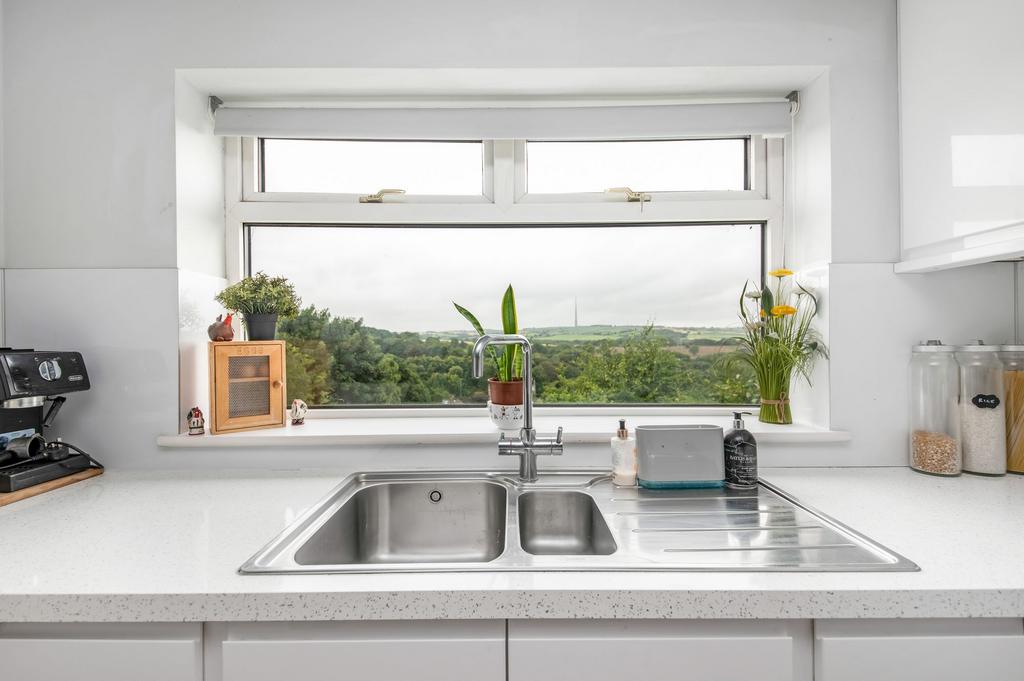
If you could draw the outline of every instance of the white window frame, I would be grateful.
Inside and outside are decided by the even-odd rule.
[[[676,201],[718,201],[763,200],[768,198],[767,186],[768,152],[769,142],[762,136],[754,135],[742,139],[747,139],[746,161],[747,165],[746,171],[750,186],[745,190],[681,191],[655,191],[645,192],[653,202]],[[554,204],[563,203],[582,203],[599,201],[612,202],[622,202],[622,196],[599,191],[568,193],[529,193],[527,186],[528,161],[526,140],[516,140],[514,149],[515,161],[515,200],[520,203]],[[690,139],[741,139],[717,137],[695,137]],[[630,189],[643,192],[643,187],[637,186]]]
[[[258,177],[260,166],[259,138],[242,138],[242,159],[244,171],[242,178],[242,196],[244,201],[253,202],[299,203],[314,202],[339,203],[357,203],[361,194],[344,193],[264,192],[258,190]],[[386,201],[404,203],[440,203],[444,204],[467,203],[493,203],[493,170],[494,163],[493,140],[475,141],[482,144],[482,178],[481,193],[474,195],[419,195],[413,194],[389,195]],[[369,191],[376,191],[385,187],[377,187]]]
[[[785,170],[783,139],[751,136],[749,157],[750,189],[743,191],[651,192],[652,201],[641,204],[601,193],[525,195],[525,140],[485,140],[484,193],[480,196],[389,196],[380,204],[359,203],[356,194],[257,193],[256,138],[225,137],[226,276],[230,284],[238,281],[245,275],[243,227],[262,224],[307,226],[313,224],[541,224],[764,223],[766,232],[764,260],[767,271],[783,265]],[[616,413],[643,415],[673,413],[730,414],[728,407],[720,409],[703,406],[650,406],[621,407],[596,405],[592,407],[542,407],[543,413],[599,413],[592,410],[613,407]],[[431,407],[316,410],[319,416],[345,417],[426,415]],[[458,410],[444,409],[446,416]]]

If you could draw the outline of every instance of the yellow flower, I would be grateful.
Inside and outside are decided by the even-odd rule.
[[[769,275],[775,277],[780,278],[793,275],[793,271],[784,268],[780,268],[769,272]]]
[[[795,307],[787,305],[777,305],[772,307],[771,314],[775,317],[794,315],[798,312]]]

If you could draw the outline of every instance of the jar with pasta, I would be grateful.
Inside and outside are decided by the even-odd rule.
[[[1003,367],[1005,405],[1007,472],[1024,474],[1024,345],[1003,345],[999,354]]]
[[[1006,471],[1006,443],[1005,400],[1003,366],[998,355],[1001,346],[988,345],[979,340],[972,344],[956,347],[956,358],[960,366],[960,395],[961,431],[963,455],[963,471],[983,475],[1004,475]]]
[[[910,451],[909,464],[914,470],[935,475],[953,476],[961,474],[962,456],[960,433],[960,417],[958,409],[959,381],[959,368],[954,356],[954,347],[942,344],[940,340],[930,340],[913,347],[909,370],[910,424],[909,443]]]

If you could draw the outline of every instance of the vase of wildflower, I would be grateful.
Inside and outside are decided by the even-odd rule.
[[[763,423],[785,424],[792,423],[792,412],[790,402],[790,387],[795,374],[801,374],[810,384],[810,371],[818,357],[827,357],[827,349],[811,324],[818,311],[817,299],[809,290],[793,280],[791,270],[779,269],[770,272],[775,284],[759,288],[749,283],[745,284],[740,298],[739,313],[744,329],[744,336],[738,339],[739,351],[732,357],[751,366],[757,378],[761,405],[759,419]]]

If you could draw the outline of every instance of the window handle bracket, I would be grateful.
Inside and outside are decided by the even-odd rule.
[[[384,196],[388,194],[401,195],[406,193],[407,190],[395,188],[384,188],[373,194],[359,196],[359,203],[384,203]]]
[[[604,193],[622,193],[625,197],[627,202],[639,202],[641,211],[643,213],[643,204],[651,201],[652,196],[648,193],[635,191],[628,187],[607,188]]]

